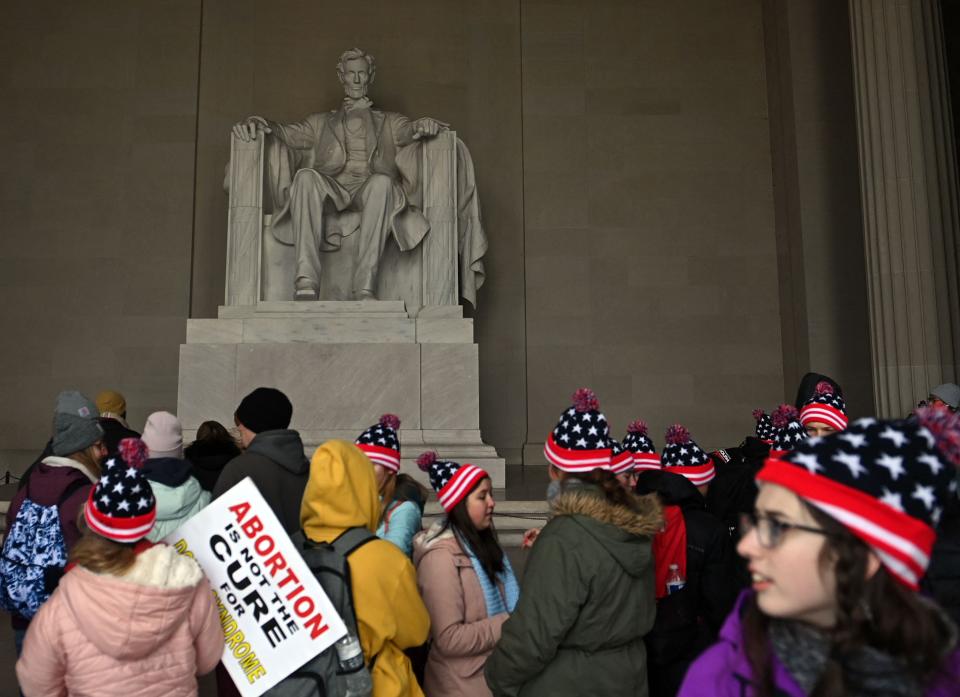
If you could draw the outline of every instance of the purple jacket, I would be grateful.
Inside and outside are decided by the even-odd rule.
[[[755,694],[752,685],[752,671],[742,643],[742,631],[741,614],[745,601],[753,595],[753,591],[747,590],[741,593],[733,610],[727,618],[720,632],[719,641],[704,652],[689,668],[677,697],[697,697],[707,694],[717,697],[750,697]],[[928,689],[925,697],[957,697],[960,693],[960,648],[950,655],[948,670],[949,674]],[[773,660],[774,681],[778,697],[805,697],[805,694],[780,661],[774,655]]]

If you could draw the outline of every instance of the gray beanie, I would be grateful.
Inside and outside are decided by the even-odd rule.
[[[953,383],[946,383],[937,386],[931,390],[930,395],[939,399],[954,409],[960,408],[960,386]]]
[[[62,391],[57,398],[53,422],[53,454],[59,456],[65,456],[85,449],[102,439],[103,431],[98,422],[99,412],[94,402],[77,391]]]

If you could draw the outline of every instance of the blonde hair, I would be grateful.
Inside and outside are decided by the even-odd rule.
[[[75,452],[67,456],[69,458],[81,464],[93,478],[99,478],[102,473],[100,463],[100,448],[102,441],[97,442],[80,451]]]
[[[82,508],[78,522],[78,526],[81,532],[81,537],[75,544],[69,554],[69,561],[95,573],[122,576],[136,563],[136,553],[132,544],[119,543],[103,537],[90,529],[86,523]]]

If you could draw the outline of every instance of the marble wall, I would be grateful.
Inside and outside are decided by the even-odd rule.
[[[78,388],[92,396],[102,388],[115,388],[128,395],[132,421],[141,423],[150,411],[176,404],[179,344],[184,340],[190,293],[198,58],[200,31],[199,3],[189,0],[154,2],[91,0],[80,3],[27,0],[4,2],[0,33],[0,220],[0,327],[0,474],[21,462],[12,450],[39,451],[49,437],[54,397],[61,388]]]
[[[851,123],[820,138],[816,125],[831,118],[845,125],[853,108],[797,82],[809,108],[795,117],[810,127],[797,136],[810,157],[792,181],[814,205],[796,230],[801,255],[824,262],[782,266],[783,236],[778,234],[771,135],[770,87],[763,17],[776,0],[601,0],[424,0],[347,3],[324,0],[87,1],[75,4],[8,1],[0,31],[0,124],[6,155],[0,174],[1,361],[0,452],[40,447],[47,436],[53,397],[63,387],[119,389],[127,394],[135,427],[149,411],[176,405],[178,345],[184,341],[186,318],[214,317],[223,296],[227,208],[222,183],[230,124],[251,113],[286,121],[336,106],[341,96],[333,68],[340,50],[358,44],[379,59],[373,101],[411,116],[430,115],[452,123],[472,151],[491,248],[475,326],[480,352],[480,427],[509,462],[538,461],[540,445],[575,386],[592,385],[619,432],[630,418],[645,417],[658,437],[669,421],[683,420],[703,446],[725,446],[751,428],[750,409],[774,404],[790,392],[784,374],[825,363],[853,376],[863,357],[846,317],[857,310],[857,297],[830,306],[858,283],[835,275],[856,247],[856,215],[816,184],[826,172],[844,197],[855,189],[850,162],[829,154],[839,146],[855,147]],[[842,36],[814,39],[823,18],[798,22],[795,43],[809,58],[799,78],[823,76]],[[781,321],[802,305],[805,354],[782,340]],[[800,297],[786,301],[781,289],[798,284]]]

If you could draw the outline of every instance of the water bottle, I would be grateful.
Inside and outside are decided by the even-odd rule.
[[[358,638],[352,634],[348,634],[336,643],[336,648],[340,671],[344,678],[346,689],[346,697],[369,697],[372,693],[372,683],[370,674],[366,667],[363,652]]]
[[[685,578],[680,574],[678,564],[674,563],[669,565],[669,571],[666,583],[667,594],[671,595],[682,590],[685,586]]]

